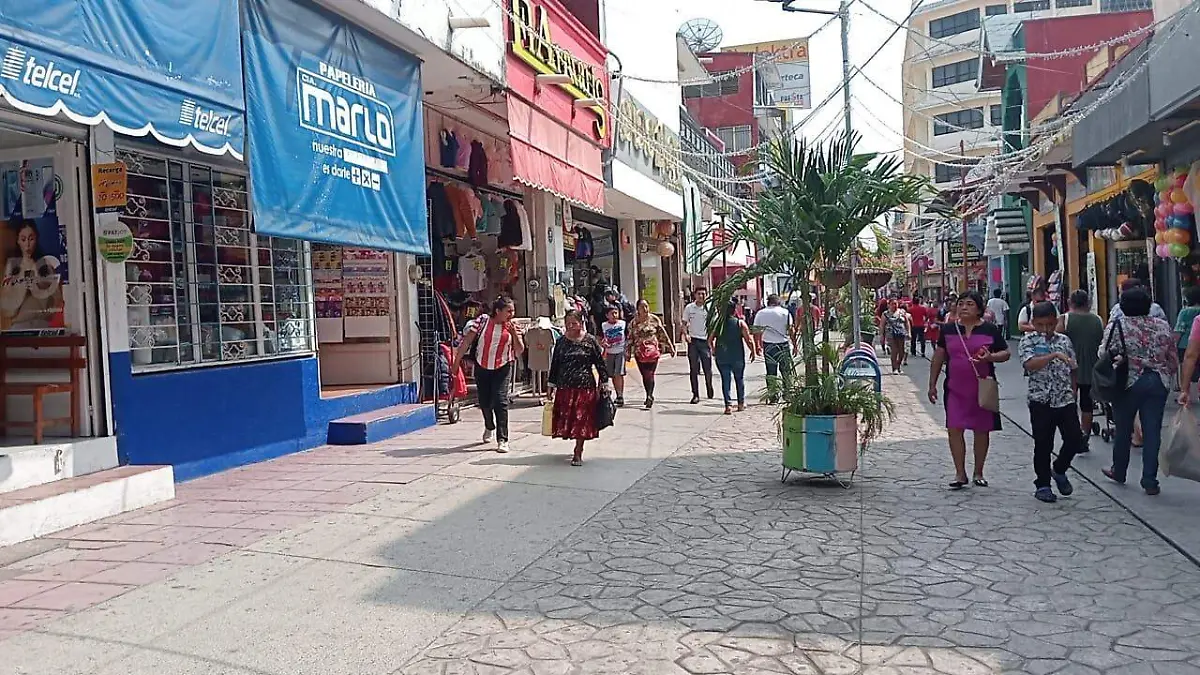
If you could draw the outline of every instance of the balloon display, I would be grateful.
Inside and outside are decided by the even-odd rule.
[[[1190,250],[1188,246],[1184,244],[1176,243],[1174,244],[1169,244],[1168,247],[1171,258],[1172,257],[1180,258],[1185,257],[1189,254]]]

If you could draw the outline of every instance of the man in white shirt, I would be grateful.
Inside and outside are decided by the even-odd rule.
[[[1002,298],[1003,291],[1000,287],[993,290],[993,297],[987,301],[987,309],[991,311],[996,319],[996,323],[1001,329],[1004,336],[1008,339],[1009,335],[1007,316],[1010,309],[1009,304]]]
[[[707,398],[712,399],[714,395],[712,376],[712,356],[708,338],[708,311],[704,305],[707,299],[707,290],[703,288],[696,288],[693,293],[693,301],[684,307],[681,328],[687,340],[687,350],[689,362],[689,374],[693,396],[691,401],[692,405],[699,403],[699,374],[702,368],[705,376]]]
[[[759,350],[764,354],[768,382],[779,376],[781,367],[785,380],[791,377],[791,352],[795,345],[796,333],[790,312],[780,305],[779,295],[773,294],[767,298],[767,307],[759,311],[754,319],[755,335]]]

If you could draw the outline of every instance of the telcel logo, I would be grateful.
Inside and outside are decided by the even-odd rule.
[[[81,71],[77,69],[72,72],[59,69],[53,60],[49,60],[45,64],[39,63],[36,57],[29,56],[25,50],[16,46],[10,46],[6,52],[3,60],[0,64],[0,78],[19,81],[32,86],[75,97]]]
[[[375,96],[375,87],[371,82],[322,62],[317,72],[297,67],[299,116],[301,127],[389,156],[395,156],[394,122],[391,108]]]
[[[231,120],[231,115],[221,115],[216,111],[202,108],[194,101],[190,99],[185,99],[181,106],[179,121],[183,125],[204,131],[228,137]]]

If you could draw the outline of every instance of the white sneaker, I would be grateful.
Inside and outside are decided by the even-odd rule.
[[[482,438],[482,442],[486,444],[492,442],[494,435],[494,431],[489,429],[485,429]]]
[[[509,453],[509,443],[506,441],[498,441],[496,451],[501,454]]]

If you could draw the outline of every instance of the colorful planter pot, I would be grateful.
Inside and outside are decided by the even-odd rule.
[[[858,467],[858,449],[857,418],[853,415],[825,416],[796,416],[784,413],[782,423],[783,451],[782,456],[783,478],[785,482],[792,471],[797,471],[825,476],[855,472]]]

